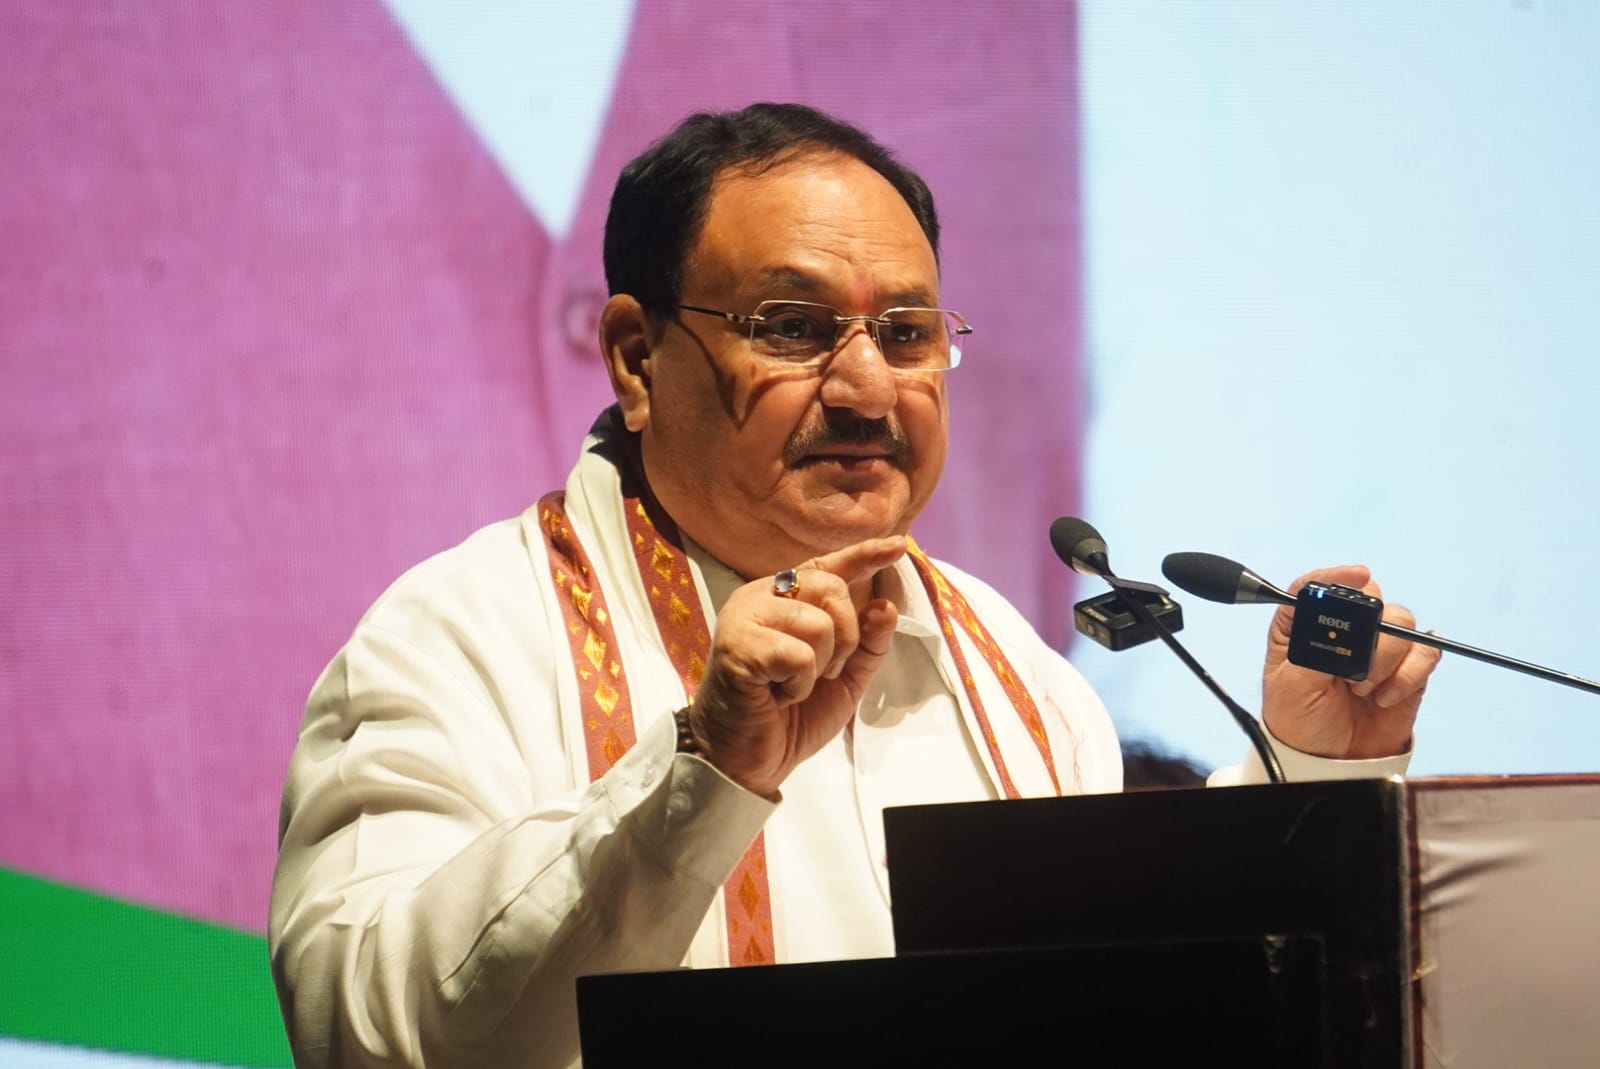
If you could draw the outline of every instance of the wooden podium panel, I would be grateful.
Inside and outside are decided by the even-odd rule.
[[[1417,982],[1413,989],[1414,1065],[1432,1069],[1487,1069],[1517,1065],[1545,1069],[1592,1069],[1600,1064],[1600,775],[1421,779],[1407,783],[1408,840],[1411,846],[1412,955]]]

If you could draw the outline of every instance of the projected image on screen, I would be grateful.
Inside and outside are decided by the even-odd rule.
[[[368,605],[406,568],[558,487],[609,390],[596,347],[602,219],[619,166],[691,111],[770,99],[806,101],[862,125],[906,156],[946,202],[944,294],[953,306],[985,309],[968,385],[956,400],[946,498],[920,517],[928,550],[982,571],[1060,642],[1067,638],[1071,584],[1045,550],[996,552],[996,529],[1038,530],[1077,501],[1082,425],[1055,416],[1076,410],[1079,369],[1075,24],[1070,7],[981,10],[936,3],[915,16],[960,30],[901,49],[906,13],[869,4],[748,5],[734,18],[716,3],[544,4],[310,1],[266,6],[0,4],[0,35],[16,45],[1,74],[8,153],[0,179],[8,225],[1,291],[4,518],[0,863],[60,943],[42,943],[30,1001],[0,1000],[0,1027],[25,1065],[76,1048],[243,1065],[287,1062],[261,949],[283,773],[308,689]],[[159,937],[110,951],[144,965],[124,983],[93,984],[66,933],[107,915],[128,930],[184,931],[250,978],[244,1001],[270,1028],[265,1046],[207,1040],[206,1034],[249,1036],[222,1008],[227,984]],[[993,473],[1038,469],[1027,497]],[[1050,307],[1051,345],[1034,345],[1039,307]],[[160,981],[170,969],[204,982],[199,989]],[[796,50],[824,25],[826,48]]]

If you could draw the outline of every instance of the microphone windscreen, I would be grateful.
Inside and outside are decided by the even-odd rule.
[[[1060,517],[1051,524],[1050,535],[1052,547],[1060,559],[1075,570],[1092,575],[1104,575],[1109,570],[1106,566],[1106,546],[1098,531],[1089,523],[1077,517]]]
[[[1171,553],[1163,559],[1162,572],[1168,580],[1187,592],[1205,599],[1226,604],[1234,604],[1240,600],[1241,579],[1247,570],[1242,564],[1213,554],[1194,552]]]

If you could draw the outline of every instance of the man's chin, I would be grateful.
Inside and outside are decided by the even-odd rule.
[[[838,549],[865,540],[904,532],[909,523],[904,493],[852,493],[837,490],[809,500],[791,530],[813,544]]]

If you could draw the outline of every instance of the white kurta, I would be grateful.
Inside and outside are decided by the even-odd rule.
[[[288,777],[269,935],[274,972],[298,1065],[566,1065],[577,1056],[575,977],[604,971],[718,965],[728,962],[720,886],[758,831],[765,830],[776,951],[780,962],[879,956],[893,953],[881,814],[884,806],[997,798],[998,779],[927,597],[908,560],[896,567],[884,590],[902,609],[892,652],[848,729],[788,778],[778,805],[743,791],[702,760],[676,754],[672,711],[687,703],[680,679],[661,645],[628,541],[615,467],[592,437],[568,482],[566,509],[609,603],[640,738],[632,750],[591,786],[576,677],[535,509],[489,528],[405,574],[372,608],[314,687]],[[1065,792],[1119,790],[1121,758],[1111,721],[1087,683],[993,590],[955,568],[939,565],[991,632],[1039,706]],[[1054,793],[1043,763],[979,654],[966,650],[1012,778],[1027,796]],[[690,564],[709,621],[740,580],[692,545]]]

